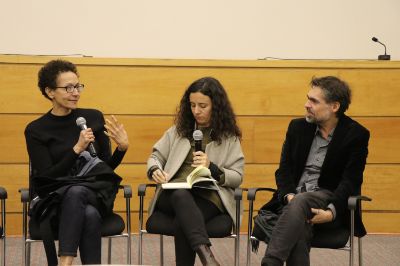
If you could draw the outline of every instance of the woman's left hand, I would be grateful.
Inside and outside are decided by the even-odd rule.
[[[202,165],[208,168],[210,164],[210,162],[208,158],[207,154],[201,151],[196,151],[198,152],[193,152],[193,162],[191,166],[194,167],[196,167]]]
[[[129,141],[127,133],[124,128],[122,124],[118,122],[114,115],[113,116],[112,114],[111,119],[112,120],[106,119],[106,123],[105,128],[108,130],[103,132],[114,141],[115,141],[118,146],[119,151],[125,151],[128,149],[129,145]]]

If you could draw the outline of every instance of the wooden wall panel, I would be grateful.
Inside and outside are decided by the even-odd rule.
[[[138,208],[137,185],[147,182],[145,163],[153,145],[172,123],[176,107],[186,87],[194,80],[203,76],[213,76],[221,80],[227,90],[243,132],[242,146],[246,157],[245,177],[242,187],[266,186],[275,187],[274,175],[288,124],[293,117],[303,117],[305,96],[309,88],[308,84],[312,76],[337,75],[348,81],[353,90],[353,102],[348,113],[371,131],[368,162],[365,173],[363,194],[373,197],[373,201],[364,204],[366,225],[370,232],[399,233],[400,213],[399,187],[400,157],[398,152],[400,148],[400,108],[397,103],[400,96],[400,62],[332,61],[240,61],[218,60],[159,60],[80,58],[66,58],[78,64],[82,82],[87,86],[79,106],[102,110],[106,115],[115,114],[124,124],[130,135],[131,146],[121,166],[116,170],[124,179],[123,183],[131,185],[133,189],[132,208],[132,230],[137,231],[137,212]],[[26,124],[50,109],[50,103],[40,93],[37,87],[37,72],[43,64],[53,58],[40,57],[0,56],[0,123],[2,127],[0,134],[0,146],[3,151],[0,155],[0,185],[8,189],[7,212],[8,234],[15,235],[21,234],[21,208],[19,188],[28,186],[27,156],[23,132]],[[254,207],[258,209],[270,198],[272,194],[260,194]],[[119,192],[114,209],[119,212],[124,208],[124,197]],[[243,219],[242,231],[246,232],[247,220]],[[248,209],[246,200],[243,205]]]
[[[364,173],[364,181],[362,190],[362,194],[366,195],[372,198],[373,202],[368,202],[364,204],[364,210],[390,212],[395,211],[400,213],[400,201],[397,196],[400,192],[400,188],[398,185],[400,182],[400,165],[384,164],[368,164]],[[278,166],[274,164],[263,165],[261,164],[247,164],[245,170],[245,177],[242,187],[256,187],[260,186],[276,188],[274,173]],[[258,209],[267,201],[272,197],[271,193],[267,192],[261,192],[257,197],[255,208]],[[246,205],[244,209],[248,209]]]
[[[82,96],[81,105],[102,109],[105,113],[124,114],[173,114],[176,106],[183,92],[193,80],[205,76],[213,76],[221,80],[227,90],[237,114],[242,115],[302,115],[309,82],[312,76],[339,75],[348,81],[354,92],[354,103],[350,109],[350,114],[358,116],[399,116],[400,112],[396,101],[400,96],[398,85],[400,81],[400,64],[395,62],[383,65],[382,62],[358,64],[358,68],[354,68],[354,62],[347,62],[322,61],[311,66],[305,61],[280,62],[260,61],[215,62],[198,60],[196,63],[192,61],[185,64],[185,60],[165,61],[161,60],[148,65],[138,65],[134,59],[129,66],[126,61],[96,62],[90,59],[81,59],[67,58],[78,63],[82,83],[86,83],[86,89]],[[42,113],[48,109],[47,100],[43,99],[36,87],[38,69],[49,59],[43,59],[39,62],[33,63],[27,58],[24,64],[16,63],[0,62],[0,83],[3,88],[0,91],[0,98],[5,102],[0,107],[0,113]],[[25,97],[26,101],[17,102]],[[381,93],[384,87],[385,93]]]
[[[371,212],[372,213],[367,212],[369,213],[363,213],[363,220],[367,230],[370,233],[394,233],[399,234],[400,232],[400,213],[377,213]]]
[[[247,163],[278,163],[281,150],[288,124],[292,117],[254,117],[242,116],[238,118],[239,125],[243,132],[243,139],[242,144]],[[117,117],[124,125],[129,134],[131,145],[125,158],[125,162],[130,163],[141,163],[146,162],[149,155],[154,144],[162,135],[166,129],[172,125],[173,116],[143,116],[121,115]],[[378,118],[362,118],[354,118],[367,127],[371,133],[368,162],[371,163],[400,163],[400,156],[396,151],[400,150],[400,117]],[[18,115],[0,114],[0,123],[2,126],[0,133],[0,142],[1,146],[6,152],[0,153],[0,163],[24,163],[28,162],[28,158],[26,150],[25,140],[23,132],[27,124],[38,117],[40,115]]]
[[[1,164],[0,174],[1,186],[7,190],[8,197],[6,201],[7,206],[6,208],[7,212],[22,212],[22,207],[20,197],[18,190],[21,188],[28,188],[28,164]]]
[[[400,145],[400,138],[398,137],[400,132],[400,117],[381,117],[367,118],[361,117],[363,118],[355,118],[370,131],[370,137],[369,148],[368,163],[400,163],[400,153],[397,152]]]
[[[2,125],[2,129],[0,132],[0,144],[4,152],[0,152],[0,163],[26,163],[29,161],[24,134],[25,129],[27,124],[31,121],[39,117],[39,115],[8,115],[0,114],[0,124]]]

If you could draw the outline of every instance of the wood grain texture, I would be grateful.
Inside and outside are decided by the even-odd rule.
[[[190,83],[203,76],[214,76],[223,83],[238,115],[302,115],[310,80],[313,76],[336,75],[348,81],[353,90],[353,103],[349,111],[350,116],[400,116],[400,111],[396,101],[400,96],[400,64],[396,63],[384,65],[380,62],[375,64],[365,62],[364,66],[358,62],[325,62],[321,62],[320,67],[316,62],[294,61],[290,63],[249,61],[232,63],[224,61],[207,65],[208,60],[200,60],[184,66],[185,61],[171,60],[169,64],[161,60],[158,65],[154,60],[152,65],[135,64],[134,60],[129,64],[122,64],[118,61],[105,60],[103,65],[99,60],[82,59],[78,60],[69,58],[70,61],[78,62],[81,80],[87,87],[82,95],[81,105],[98,108],[109,114],[173,114],[181,96]],[[32,63],[8,62],[1,56],[0,61],[0,84],[7,89],[0,90],[0,97],[3,103],[0,107],[0,113],[42,113],[48,110],[48,101],[42,97],[37,88],[37,73],[44,61]]]
[[[238,121],[243,133],[242,147],[246,158],[246,163],[278,163],[281,150],[288,124],[293,117],[257,117],[240,116]],[[124,162],[131,163],[142,163],[146,161],[154,144],[163,134],[166,129],[172,125],[173,116],[147,116],[119,115],[117,117],[124,125],[129,135],[131,146],[126,155]],[[371,134],[369,145],[369,150],[368,163],[400,163],[400,157],[397,151],[400,150],[400,117],[390,117],[386,118],[374,117],[363,118],[356,118],[362,124],[370,130]],[[27,124],[31,121],[39,117],[39,115],[0,114],[0,123],[2,126],[0,133],[0,144],[4,151],[13,151],[0,153],[0,163],[24,163],[28,162],[28,156],[26,150],[25,140],[23,132]]]
[[[400,214],[399,186],[400,158],[400,109],[398,102],[400,95],[400,62],[358,61],[300,61],[191,60],[125,59],[101,58],[65,58],[78,64],[81,80],[86,86],[80,102],[80,107],[100,109],[108,116],[114,113],[125,126],[130,136],[131,145],[122,165],[116,171],[124,178],[123,183],[133,187],[132,210],[132,227],[137,231],[137,212],[138,208],[137,185],[148,182],[145,176],[146,168],[145,163],[154,144],[171,124],[178,103],[184,91],[195,79],[205,76],[214,76],[222,82],[226,89],[238,118],[238,122],[243,132],[242,145],[246,160],[243,187],[267,186],[275,187],[274,176],[288,124],[293,117],[303,117],[305,96],[309,88],[308,84],[312,76],[336,75],[348,81],[353,90],[352,104],[348,113],[371,131],[368,162],[365,172],[363,193],[373,198],[372,202],[364,204],[366,225],[370,232],[399,232]],[[0,182],[8,191],[7,218],[8,234],[21,235],[21,206],[18,189],[28,185],[28,159],[23,131],[27,124],[49,110],[51,105],[41,94],[37,86],[37,72],[43,64],[54,58],[50,57],[0,56],[0,123],[2,127],[0,135]],[[255,205],[256,210],[270,198],[271,194],[260,194]],[[119,212],[124,208],[124,199],[119,192],[114,209]],[[246,212],[241,231],[247,229]],[[247,200],[243,205],[248,211]]]

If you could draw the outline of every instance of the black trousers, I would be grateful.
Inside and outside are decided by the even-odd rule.
[[[339,227],[343,225],[342,220],[338,216],[333,222],[313,225],[307,222],[313,215],[310,208],[325,209],[330,202],[333,193],[327,190],[322,190],[313,192],[306,192],[298,194],[292,199],[290,203],[285,206],[279,219],[272,232],[271,239],[267,247],[265,257],[263,258],[262,265],[282,265],[285,260],[287,266],[310,266],[310,258],[309,254],[311,247],[311,242],[313,235],[314,227],[322,227],[327,229]]]
[[[79,247],[81,260],[83,264],[101,264],[101,227],[102,219],[97,209],[97,201],[95,192],[88,188],[83,186],[71,186],[64,195],[59,210],[59,256],[76,256],[78,247]]]
[[[176,190],[163,190],[157,201],[156,208],[157,210],[174,217],[174,235],[176,262],[176,265],[188,266],[189,265],[194,265],[196,252],[194,251],[196,247],[202,244],[211,245],[206,229],[206,223],[212,218],[220,214],[221,212],[213,203],[197,195],[190,190],[182,189]]]

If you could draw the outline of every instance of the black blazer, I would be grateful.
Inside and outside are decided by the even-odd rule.
[[[349,224],[349,212],[347,206],[348,196],[360,194],[363,177],[368,151],[369,131],[361,125],[347,116],[343,115],[339,120],[326,154],[321,170],[318,186],[325,189],[332,191],[335,195],[332,202],[336,209],[337,217],[345,219]],[[296,193],[296,188],[304,170],[304,168],[316,130],[316,124],[308,123],[304,118],[291,120],[287,132],[285,141],[283,145],[279,167],[275,174],[278,189],[271,201],[265,205],[265,208],[270,209],[284,204],[284,196],[290,193]],[[356,225],[356,235],[363,236],[366,231],[357,212],[355,221]]]

